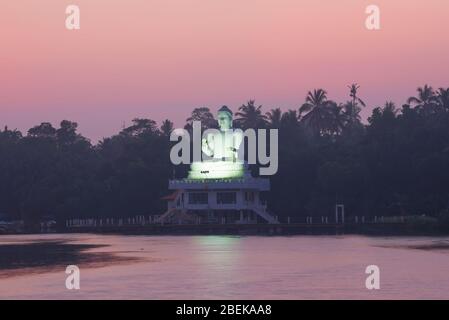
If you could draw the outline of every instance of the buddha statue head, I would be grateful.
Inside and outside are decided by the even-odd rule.
[[[226,131],[232,128],[233,124],[232,126],[233,121],[232,119],[233,115],[232,111],[226,106],[223,106],[218,110],[217,119],[220,130],[221,131]]]

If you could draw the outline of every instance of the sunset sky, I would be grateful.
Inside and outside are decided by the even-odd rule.
[[[174,120],[176,126],[182,126],[193,107],[208,106],[214,111],[224,103],[235,110],[248,99],[254,99],[268,110],[274,107],[299,108],[308,90],[325,87],[332,99],[342,103],[348,99],[347,85],[357,81],[361,86],[360,95],[369,106],[365,113],[389,99],[400,105],[422,85],[427,82],[436,88],[449,86],[449,0],[211,0],[0,0],[0,125],[24,130],[43,121],[50,121],[56,126],[62,118],[79,122],[80,132],[95,141],[118,132],[125,123],[136,117],[151,118],[159,122],[166,118]],[[365,28],[365,8],[371,4],[379,5],[381,12],[381,31],[370,31]],[[79,5],[81,12],[81,30],[70,31],[65,28],[65,7],[70,4]]]

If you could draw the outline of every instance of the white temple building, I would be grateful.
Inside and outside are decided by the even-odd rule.
[[[241,178],[199,179],[193,179],[189,178],[169,181],[169,189],[175,191],[169,196],[164,198],[168,203],[168,209],[160,218],[160,222],[175,223],[199,223],[203,224],[212,223],[235,223],[239,224],[270,223],[278,223],[275,217],[270,214],[267,210],[267,206],[261,201],[260,193],[264,191],[269,191],[270,187],[269,179],[252,177],[247,167],[245,166],[244,174]]]

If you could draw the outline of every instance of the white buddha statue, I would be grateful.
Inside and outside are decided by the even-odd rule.
[[[214,130],[210,133],[206,133],[202,140],[202,152],[210,159],[205,159],[201,162],[193,162],[189,174],[189,179],[208,179],[231,178],[239,178],[243,176],[244,172],[244,162],[238,156],[238,151],[242,142],[243,138],[241,131],[234,131],[232,128],[232,112],[227,106],[223,106],[218,111],[217,119],[219,126],[219,130]]]

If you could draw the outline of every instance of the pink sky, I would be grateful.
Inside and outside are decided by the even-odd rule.
[[[449,87],[449,1],[445,0],[223,0],[24,0],[2,0],[0,14],[0,124],[25,131],[30,127],[43,121],[50,121],[56,126],[60,120],[67,119],[78,122],[81,133],[94,140],[117,133],[125,120],[128,125],[133,117],[145,117],[160,121],[169,117],[180,127],[194,107],[207,106],[214,110],[225,103],[234,110],[248,99],[254,99],[268,110],[274,107],[299,108],[308,90],[321,87],[327,90],[330,98],[342,102],[348,98],[347,85],[357,81],[361,86],[360,95],[371,108],[392,99],[399,105],[421,85],[428,83],[436,87]],[[368,31],[365,27],[365,7],[374,3],[381,8],[381,31]],[[65,30],[65,7],[76,3],[81,9],[81,31]]]

